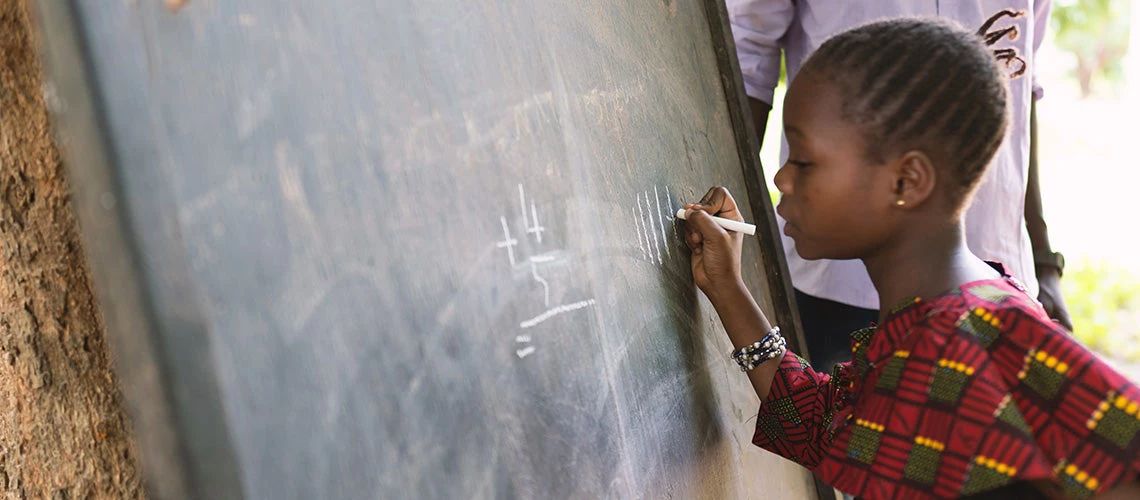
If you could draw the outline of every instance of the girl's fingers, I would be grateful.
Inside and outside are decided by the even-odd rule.
[[[696,249],[702,244],[702,236],[694,227],[686,223],[684,228],[685,242],[691,251]]]
[[[702,203],[706,212],[716,216],[733,220],[743,221],[734,199],[725,187],[721,186],[717,186],[710,189],[706,196],[707,200]]]
[[[714,222],[707,211],[695,211],[689,214],[687,227],[691,228],[694,234],[698,235],[702,243],[707,239],[721,237],[726,235],[726,231]]]

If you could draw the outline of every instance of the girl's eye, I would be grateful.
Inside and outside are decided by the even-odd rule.
[[[799,168],[804,168],[811,165],[811,163],[812,162],[792,160],[791,159],[787,160],[788,165],[789,164]]]

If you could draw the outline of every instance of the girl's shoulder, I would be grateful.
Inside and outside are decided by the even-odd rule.
[[[1074,356],[1084,359],[1091,356],[1067,330],[1049,318],[1041,304],[1027,294],[1021,285],[1010,278],[1000,278],[969,283],[943,295],[928,300],[916,301],[914,305],[893,315],[885,329],[903,344],[916,346],[925,344],[930,348],[953,351],[969,350],[982,352],[992,356],[1000,354],[1005,364],[1017,365],[1019,360],[1013,358],[1044,356],[1047,362],[1050,355]],[[1056,354],[1038,354],[1046,351],[1056,351]]]
[[[1072,496],[1083,497],[1138,476],[1140,467],[1136,454],[1140,447],[1140,388],[1078,342],[1070,333],[1049,318],[1039,303],[1008,279],[973,282],[945,295],[915,303],[896,313],[887,323],[884,340],[892,344],[871,358],[882,363],[879,377],[867,382],[869,395],[882,398],[878,389],[896,387],[888,396],[899,400],[912,396],[929,412],[950,414],[955,422],[953,444],[975,460],[1005,464],[1010,480],[1054,479]],[[921,380],[923,387],[911,387]]]
[[[1000,339],[1022,345],[1035,345],[1046,337],[1057,336],[1072,340],[1071,334],[1057,323],[1050,319],[1040,303],[1029,295],[1024,286],[1011,277],[970,282],[952,291],[928,301],[916,309],[919,317],[910,320],[949,338],[961,338],[977,342],[988,348]]]
[[[946,359],[956,362],[967,360],[977,368],[996,373],[1008,388],[1026,383],[1050,384],[1076,380],[1096,391],[1134,391],[1133,384],[1079,342],[1059,324],[1050,319],[1040,304],[1026,293],[1019,283],[1008,278],[971,282],[949,293],[929,300],[919,301],[905,310],[897,312],[884,326],[889,348],[884,350],[920,353],[933,359]]]
[[[973,283],[964,286],[960,289],[961,299],[959,309],[963,309],[955,326],[957,335],[973,339],[991,350],[1002,346],[1013,347],[1025,351],[1037,351],[1048,345],[1065,345],[1067,350],[1077,349],[1084,350],[1068,330],[1052,319],[1037,300],[1029,295],[1024,287],[1014,279],[1006,278]]]
[[[1064,329],[1050,320],[1040,304],[1026,293],[1024,287],[1014,279],[1006,277],[968,283],[939,296],[927,299],[914,298],[892,308],[879,330],[889,344],[910,345],[917,343],[933,343],[939,345],[961,341],[977,343],[987,348],[1000,338],[1020,344],[1033,343],[1045,335],[1066,335]]]

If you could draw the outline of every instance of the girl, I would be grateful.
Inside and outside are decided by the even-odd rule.
[[[880,313],[879,324],[851,334],[852,361],[838,366],[830,376],[813,371],[805,360],[785,350],[778,330],[771,327],[742,282],[739,267],[742,236],[719,228],[707,215],[742,220],[734,200],[724,188],[714,188],[697,204],[690,204],[685,232],[695,281],[715,307],[736,349],[733,356],[749,377],[762,402],[753,443],[809,467],[836,488],[863,498],[1140,498],[1140,389],[1100,361],[1059,327],[999,264],[986,264],[967,250],[962,214],[1007,130],[1007,92],[1002,71],[977,36],[952,25],[930,20],[896,19],[865,25],[830,39],[806,62],[786,95],[784,118],[790,157],[774,180],[783,195],[778,209],[787,222],[783,229],[804,259],[862,259],[883,304],[901,304]]]

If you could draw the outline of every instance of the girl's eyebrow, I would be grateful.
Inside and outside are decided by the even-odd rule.
[[[788,140],[793,141],[798,144],[803,144],[811,142],[806,134],[800,129],[793,125],[789,125],[785,124],[785,135]]]

